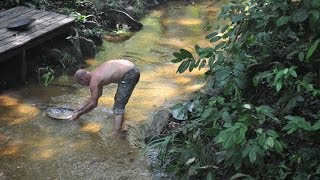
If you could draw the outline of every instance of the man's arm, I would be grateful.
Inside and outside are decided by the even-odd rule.
[[[91,96],[85,103],[82,107],[77,109],[71,119],[71,120],[75,120],[79,118],[82,115],[92,110],[96,107],[97,107],[98,101],[99,98],[101,97],[103,89],[103,86],[97,85],[90,85]]]

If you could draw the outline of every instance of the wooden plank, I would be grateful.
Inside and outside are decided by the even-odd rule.
[[[0,13],[0,21],[4,21],[8,19],[12,19],[10,18],[15,17],[25,13],[29,11],[34,10],[33,8],[28,8],[24,6],[17,6],[19,7],[15,7],[7,10]]]
[[[0,21],[1,22],[0,27],[0,29],[6,29],[7,26],[11,23],[21,19],[29,17],[42,11],[32,10],[30,11],[29,11],[23,14],[18,15],[20,16],[16,16],[13,18],[9,19],[5,21]]]
[[[13,13],[15,11],[19,11],[26,8],[23,6],[17,6],[17,7],[6,10],[7,11],[0,12],[0,19],[3,17]]]
[[[0,21],[1,22],[0,26],[0,30],[4,30],[8,28],[6,27],[11,23],[20,19],[21,19],[34,16],[37,14],[45,12],[49,12],[47,11],[32,10],[30,11],[29,11],[25,13],[5,21]]]
[[[32,16],[33,15],[37,13],[39,13],[35,10],[31,10],[33,11],[28,11],[27,13],[20,15],[6,21],[2,22],[0,21],[1,22],[0,27],[1,31],[2,29],[6,29],[6,28],[9,24],[21,19]]]
[[[70,29],[71,26],[75,19],[75,18],[53,12],[46,11],[42,10],[38,10],[22,6],[19,6],[0,13],[0,63],[11,57],[18,54],[22,55],[22,59],[25,54],[25,51],[62,33]],[[32,17],[38,19],[30,25],[26,31],[13,31],[6,28],[8,24],[15,21],[27,17]],[[26,62],[22,60],[21,67],[21,78],[23,81],[26,70],[25,66]]]
[[[7,21],[15,18],[24,14],[28,13],[30,11],[35,11],[34,9],[28,8],[23,7],[22,9],[18,8],[20,9],[15,9],[14,7],[14,11],[10,13],[9,14],[2,17],[0,19],[1,24]]]
[[[67,23],[59,27],[54,29],[53,31],[47,32],[48,33],[41,35],[43,36],[38,36],[37,38],[33,38],[32,41],[28,42],[27,44],[22,47],[25,47],[27,49],[31,48],[43,42],[50,40],[55,37],[61,34],[66,32],[70,32],[73,24],[73,21],[69,23]]]
[[[33,40],[29,42],[23,46],[20,46],[15,48],[8,51],[6,51],[0,54],[0,62],[6,61],[6,59],[10,58],[16,55],[21,53],[23,49],[27,50],[46,41],[51,39],[57,36],[58,35],[70,30],[72,23],[70,23],[62,26],[53,31],[50,32],[41,37],[32,39]]]
[[[3,40],[0,41],[0,52],[2,52],[2,46],[9,45],[13,44],[10,42],[19,41],[25,39],[30,34],[35,33],[40,30],[46,29],[49,26],[62,20],[66,18],[66,16],[64,15],[60,15],[55,13],[53,14],[49,14],[43,18],[40,19],[35,22],[34,27],[22,32],[18,33],[17,34],[16,36],[12,36]]]
[[[4,11],[2,12],[0,12],[0,20],[4,18],[5,17],[11,16],[16,14],[15,13],[26,11],[32,10],[32,8],[29,8],[25,6],[18,6]]]
[[[2,28],[4,29],[0,29],[0,41],[9,37],[13,35],[16,35],[23,31],[10,30],[6,28]],[[39,12],[30,16],[30,18],[32,18],[39,19],[44,17],[50,13],[47,11],[42,11],[44,12]],[[34,27],[37,22],[36,20],[35,22],[34,22],[28,27],[29,29],[33,27]]]
[[[28,42],[34,38],[36,38],[54,30],[59,27],[73,22],[74,20],[74,18],[68,17],[54,24],[51,24],[51,25],[32,33],[25,37],[12,42],[12,43],[5,45],[0,47],[0,53],[14,48],[17,47],[21,46]]]
[[[15,35],[14,37],[11,37],[11,39],[2,39],[7,41],[5,42],[8,43],[12,41],[12,40],[16,40],[22,38],[27,35],[45,27],[50,25],[51,24],[55,23],[55,21],[58,21],[66,17],[68,17],[67,16],[55,13],[49,13],[51,14],[47,14],[41,18],[38,19],[32,24],[30,26],[27,30],[23,31],[13,31]],[[4,42],[0,41],[0,46],[4,44],[2,43]]]
[[[6,28],[0,30],[0,43],[3,39],[4,40],[13,36],[23,35],[23,33],[33,28],[34,28],[44,20],[48,20],[46,18],[46,16],[50,13],[46,11],[44,12],[39,12],[39,13],[32,16],[30,17],[38,19],[30,25],[27,29],[23,31],[19,31],[9,30]],[[55,15],[58,16],[58,14]]]

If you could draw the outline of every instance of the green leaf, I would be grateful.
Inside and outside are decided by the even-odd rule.
[[[275,75],[274,83],[277,83],[279,80],[280,79],[284,76],[282,75],[284,75],[282,70],[281,69],[278,73],[277,71],[276,77]]]
[[[250,150],[249,155],[250,162],[253,163],[256,161],[257,156],[256,151],[254,147],[253,146]]]
[[[299,121],[304,120],[304,118],[300,116],[285,116],[285,119],[287,119],[291,121]]]
[[[320,39],[317,39],[311,46],[308,50],[307,52],[306,59],[306,60],[310,60],[309,59],[313,54],[317,47],[320,41]]]
[[[195,67],[199,66],[199,65],[201,61],[201,59],[198,59],[195,64]]]
[[[188,51],[184,49],[180,49],[181,55],[182,53],[185,57],[189,58],[193,58],[193,55]]]
[[[214,49],[217,50],[224,46],[226,42],[225,41],[221,41],[220,43],[216,45]]]
[[[218,62],[221,62],[225,59],[223,54],[221,53],[219,53],[217,59]]]
[[[284,116],[286,117],[284,118],[289,120],[287,125],[283,127],[283,130],[287,130],[287,133],[290,134],[297,130],[299,128],[304,129],[302,130],[308,131],[312,130],[312,127],[310,122],[305,121],[305,118],[300,116]]]
[[[287,55],[287,59],[289,59],[293,56],[299,52],[296,50],[295,50],[291,52]]]
[[[259,128],[255,131],[259,134],[262,134],[263,130],[262,128]]]
[[[205,67],[206,63],[206,60],[202,60],[202,61],[199,66],[199,70],[204,67]]]
[[[303,61],[304,59],[304,55],[305,57],[304,52],[300,52],[299,55],[299,61]]]
[[[240,15],[235,15],[237,16],[232,17],[231,22],[236,23],[240,21],[244,18],[244,15],[242,14],[238,14]]]
[[[212,42],[212,43],[217,41],[221,39],[223,37],[219,36],[217,36],[215,37],[211,39],[210,38],[210,42]]]
[[[182,59],[174,59],[170,61],[173,63],[177,63],[182,61]]]
[[[295,11],[292,16],[292,21],[295,23],[299,23],[304,21],[308,18],[308,14],[306,10],[304,9],[299,9]]]
[[[193,72],[191,71],[196,67],[195,64],[196,64],[194,59],[193,58],[190,62],[189,67],[189,72]]]
[[[290,68],[289,71],[290,75],[294,76],[292,77],[297,77],[297,74],[295,70]]]
[[[276,25],[279,27],[285,25],[289,22],[290,17],[288,16],[282,16],[276,21]]]
[[[212,127],[214,128],[209,128],[205,129],[204,133],[208,136],[212,137],[216,137],[217,135],[220,131],[220,129],[218,128],[216,128]]]
[[[228,134],[224,142],[223,143],[223,148],[227,149],[228,148],[234,145],[235,145],[237,137],[236,139],[236,137],[234,133],[228,133],[229,135]]]
[[[188,159],[188,160],[185,164],[187,165],[193,163],[195,160],[194,156],[193,158]]]
[[[211,54],[213,55],[209,57],[209,66],[211,70],[214,68],[215,62],[215,54]]]
[[[244,104],[243,107],[247,109],[252,109],[252,106],[249,104]]]
[[[258,135],[258,142],[260,146],[264,146],[266,137],[266,133],[262,133],[259,137]]]
[[[280,91],[283,85],[282,82],[277,82],[276,86],[276,90],[279,91]]]
[[[206,108],[203,112],[202,110],[201,118],[206,119],[208,118],[213,110],[212,108]]]
[[[190,59],[183,61],[180,65],[177,71],[177,72],[182,73],[187,70],[191,61]]]
[[[226,25],[222,27],[220,32],[223,33],[226,31],[229,26],[230,25]]]
[[[318,20],[320,16],[320,12],[315,10],[313,10],[309,12],[314,18],[314,21],[317,21]]]
[[[200,55],[202,52],[202,48],[197,45],[196,44],[194,48],[198,55]]]
[[[239,179],[239,178],[243,179],[245,177],[250,177],[250,176],[242,173],[238,173],[234,175],[229,179],[232,180]]]
[[[249,154],[251,147],[249,143],[247,143],[244,145],[244,149],[241,151],[241,157],[244,158]]]
[[[215,180],[214,175],[213,177],[212,172],[208,172],[207,175],[206,180]]]
[[[266,131],[266,135],[267,134],[275,139],[275,138],[279,137],[279,134],[275,131],[270,129]]]
[[[316,131],[320,129],[320,120],[318,120],[312,127],[313,130]]]
[[[241,127],[237,132],[236,130],[237,139],[237,143],[240,144],[245,140],[245,134],[247,130],[247,127]]]
[[[173,57],[174,55],[177,59],[182,60],[186,57],[184,55],[178,52],[174,52],[173,55]]]
[[[298,126],[294,124],[286,124],[288,125],[284,126],[283,130],[287,130],[287,134],[291,134],[292,133],[298,129]]]
[[[276,139],[274,142],[274,148],[277,153],[282,154],[283,150],[282,144],[278,141]]]
[[[204,38],[206,39],[210,39],[216,36],[217,35],[219,34],[217,32],[213,32],[209,34]]]
[[[275,147],[274,146],[274,139],[272,137],[268,137],[266,140],[266,144],[271,148]]]
[[[314,91],[312,93],[313,96],[317,96],[317,94],[320,94],[319,92],[320,92],[320,91]]]

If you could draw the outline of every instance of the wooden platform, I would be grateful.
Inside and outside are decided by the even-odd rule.
[[[75,19],[76,18],[48,11],[34,9],[23,6],[19,6],[0,13],[0,62],[5,61],[12,57],[17,55],[21,55],[21,71],[25,71],[25,51],[48,40],[53,38],[58,35],[65,32],[70,29]],[[7,29],[7,26],[11,23],[16,21],[27,17],[34,18],[37,20],[34,22],[23,31],[16,31]]]

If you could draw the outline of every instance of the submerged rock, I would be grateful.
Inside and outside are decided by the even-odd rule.
[[[160,110],[155,114],[152,122],[148,129],[147,129],[145,137],[145,141],[146,143],[150,141],[151,139],[160,135],[161,131],[163,131],[163,130],[172,118],[172,115],[170,111],[166,110]]]

